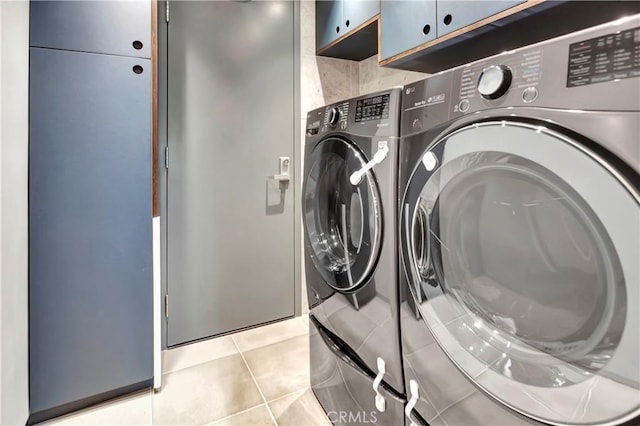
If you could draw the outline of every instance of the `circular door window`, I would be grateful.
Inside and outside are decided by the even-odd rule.
[[[442,139],[429,150],[429,168],[421,164],[412,176],[403,207],[403,257],[414,294],[424,295],[419,307],[435,338],[454,363],[474,382],[498,400],[527,416],[553,424],[618,424],[638,415],[640,399],[639,289],[640,283],[640,211],[638,191],[606,164],[575,141],[545,128],[516,122],[480,123],[460,130]],[[433,167],[434,154],[439,166]]]
[[[379,202],[379,192],[373,175],[368,171],[356,186],[350,182],[351,175],[362,168],[367,163],[362,153],[350,143],[343,139],[331,138],[321,142],[314,148],[309,160],[311,165],[309,173],[305,178],[303,193],[303,218],[307,236],[306,247],[315,266],[329,286],[339,291],[354,291],[367,279],[373,268],[378,257],[381,239],[381,214]]]

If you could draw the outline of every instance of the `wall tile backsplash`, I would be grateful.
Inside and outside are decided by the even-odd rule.
[[[396,86],[401,86],[427,77],[430,74],[379,67],[377,55],[373,56],[358,63],[359,71],[359,94],[362,95],[377,91],[389,89]]]

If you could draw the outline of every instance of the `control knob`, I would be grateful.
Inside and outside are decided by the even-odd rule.
[[[334,107],[329,110],[329,115],[328,122],[330,126],[335,127],[339,121],[340,119],[340,110],[336,107]]]
[[[497,99],[503,95],[510,87],[512,80],[512,73],[510,69],[503,65],[495,66],[497,65],[492,65],[481,72],[478,82],[478,90],[482,97],[486,99]]]

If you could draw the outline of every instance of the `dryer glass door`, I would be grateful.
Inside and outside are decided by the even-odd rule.
[[[362,168],[367,162],[364,156],[352,143],[340,138],[331,138],[318,143],[310,157],[311,166],[309,174],[305,178],[303,193],[303,218],[306,231],[306,246],[315,266],[329,285],[337,291],[352,291],[358,288],[369,276],[379,255],[381,236],[381,214],[379,202],[379,191],[373,175],[368,171],[359,184],[353,185],[349,179],[352,174]]]
[[[640,261],[640,208],[638,191],[609,165],[575,141],[547,128],[512,122],[498,122],[473,125],[459,130],[436,143],[412,175],[401,215],[403,260],[412,289],[431,332],[449,357],[469,378],[499,401],[530,417],[554,424],[616,424],[638,415],[640,399],[639,341]]]

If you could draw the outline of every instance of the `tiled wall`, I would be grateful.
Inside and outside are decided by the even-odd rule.
[[[425,78],[428,74],[416,72],[399,70],[388,68],[378,66],[377,55],[371,57],[358,63],[359,71],[359,94],[363,95],[369,93],[388,89],[399,85],[401,86]]]
[[[354,96],[359,95],[359,66],[358,62],[315,56],[315,1],[301,0],[301,20],[300,24],[301,36],[301,119],[305,121],[307,112],[321,106]]]

